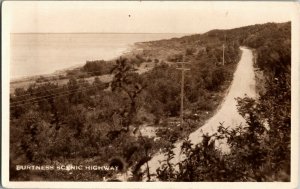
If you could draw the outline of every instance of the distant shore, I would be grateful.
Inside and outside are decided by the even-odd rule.
[[[36,33],[26,33],[24,34],[11,34],[11,39],[10,44],[11,48],[10,71],[10,81],[28,80],[32,77],[41,76],[51,76],[62,71],[83,65],[86,61],[103,60],[111,60],[129,52],[133,49],[135,43],[161,40],[185,36],[182,34],[138,34],[96,33],[88,34],[90,33],[53,33],[42,34]]]
[[[21,88],[26,89],[31,85],[37,83],[38,78],[46,78],[53,82],[55,82],[59,84],[57,85],[62,85],[67,83],[69,79],[65,78],[68,72],[74,70],[80,69],[86,64],[84,63],[78,65],[63,69],[54,71],[53,73],[47,74],[43,74],[30,76],[26,76],[18,78],[12,79],[10,82],[10,94],[13,94],[16,88]],[[129,44],[127,49],[122,53],[118,56],[106,61],[115,61],[117,58],[122,57],[130,58],[137,54],[141,53],[147,45],[146,46],[147,42],[137,42],[135,43],[130,45]],[[90,82],[92,82],[95,77],[99,77],[100,81],[104,82],[106,83],[111,81],[113,77],[109,74],[103,74],[105,75],[96,76],[92,76],[84,79]],[[137,71],[138,73],[142,73],[148,70],[152,67],[150,66],[149,68],[147,64],[147,66],[143,66],[139,67]],[[148,69],[145,68],[148,67]]]

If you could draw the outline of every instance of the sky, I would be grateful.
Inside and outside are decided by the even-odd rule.
[[[10,19],[8,28],[11,33],[92,33],[96,32],[115,33],[202,33],[212,29],[227,29],[249,25],[270,22],[283,22],[290,21],[292,14],[296,13],[295,3],[291,2],[210,2],[209,1],[201,2],[190,1],[186,2],[180,2],[176,1],[172,2],[161,1],[149,2],[142,1],[126,2],[119,1],[115,2],[107,1],[102,2],[98,1],[81,2],[77,1],[28,1],[24,2],[20,1],[5,1],[3,5],[3,14]]]

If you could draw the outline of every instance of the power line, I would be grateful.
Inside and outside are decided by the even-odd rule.
[[[65,79],[71,79],[69,78],[63,78],[61,79],[56,77],[63,76],[61,75],[47,76],[43,76],[41,75],[39,76],[31,76],[34,81],[33,83],[42,84],[43,83],[52,82]],[[41,78],[44,79],[52,79],[52,81],[45,81],[39,82],[37,83],[36,80]],[[101,74],[101,71],[88,72],[84,71],[81,73],[99,73]],[[111,75],[109,74],[103,74],[101,75],[94,75],[90,77],[100,77],[104,75]],[[14,81],[17,82],[18,84],[18,81]],[[71,77],[73,76],[68,76]],[[84,77],[83,79],[85,79]],[[20,82],[22,82],[21,80]],[[35,77],[37,78],[34,78]]]
[[[65,96],[73,93],[67,93],[67,94],[53,96],[46,98],[45,98],[38,100],[30,102],[21,103],[9,106],[11,107],[9,108],[18,107],[16,106],[21,106],[33,103],[43,101],[44,99],[48,99],[61,96]],[[76,92],[72,92],[74,93]]]
[[[49,95],[39,97],[35,98],[29,99],[18,101],[11,103],[10,102],[11,107],[18,106],[18,105],[22,105],[30,103],[33,103],[41,101],[45,99],[54,98],[52,97],[62,96],[78,92],[78,91],[82,91],[87,90],[93,88],[95,88],[102,85],[102,84],[100,85],[93,86],[87,87],[86,87],[79,89],[68,91],[60,93],[57,93]],[[26,103],[21,103],[24,102]],[[61,95],[62,94],[64,95]]]
[[[17,95],[14,95],[15,98],[27,96],[35,95],[41,93],[39,92],[34,92],[32,93],[20,95],[15,96]],[[52,89],[47,89],[46,91],[48,92],[57,90],[66,88],[66,86],[61,86],[63,87],[59,87]]]
[[[57,95],[46,97],[42,99],[28,102],[15,104],[9,107],[12,107],[10,108],[16,107],[22,105],[20,106],[33,103],[44,101],[42,100],[58,97],[65,96],[69,95],[73,93],[76,93],[78,91],[83,91],[88,89],[81,89],[79,90],[78,90],[74,92],[58,93],[58,95]]]
[[[60,86],[62,87],[53,88],[55,89],[50,89],[46,90],[47,92],[51,91],[60,90],[66,88],[66,86]],[[33,93],[21,95],[20,95],[14,97],[17,97],[29,96],[41,93],[39,92],[33,92]],[[38,88],[40,85],[37,85]],[[106,82],[101,82],[104,83]]]
[[[69,92],[80,90],[82,89],[74,89],[72,90],[71,90],[64,92],[52,94],[38,97],[24,100],[18,101],[16,101],[16,103],[26,101],[30,101],[46,97],[51,96],[58,94]],[[100,86],[104,84],[99,84],[95,86],[82,87],[85,88],[90,88]]]

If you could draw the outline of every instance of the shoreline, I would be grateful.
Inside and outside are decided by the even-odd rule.
[[[81,69],[86,63],[83,63],[83,64],[71,66],[71,67],[58,70],[57,70],[52,73],[46,74],[42,74],[30,76],[24,76],[21,78],[11,79],[10,84],[10,94],[14,94],[14,92],[16,88],[20,88],[27,89],[30,85],[35,84],[39,84],[36,79],[42,78],[49,79],[51,83],[52,82],[56,82],[60,85],[66,84],[69,79],[70,78],[62,78],[62,79],[59,77],[67,77],[68,72]],[[136,42],[133,44],[129,44],[125,50],[119,55],[113,58],[104,61],[108,62],[113,61],[114,61],[120,57],[124,57],[128,58],[132,57],[137,54],[141,53],[150,41],[147,41],[143,42]],[[111,74],[102,74],[98,76],[92,76],[84,78],[88,81],[90,81],[97,77],[103,82],[110,82],[111,78]],[[141,67],[137,72],[142,73],[150,70],[143,71]],[[159,40],[154,40],[157,41],[161,41]],[[162,39],[160,40],[164,40],[166,39]],[[98,60],[94,60],[92,61],[96,61]],[[45,82],[40,82],[43,83]]]
[[[81,63],[65,68],[58,69],[50,73],[41,74],[24,76],[20,76],[12,78],[10,78],[10,82],[8,83],[12,84],[34,80],[38,79],[40,77],[50,78],[54,77],[58,77],[61,75],[67,74],[67,72],[72,70],[81,68],[87,63],[85,62],[86,63]],[[112,58],[106,59],[102,59],[100,60],[109,61],[115,61],[117,58],[122,57],[126,57],[134,55],[144,50],[146,44],[154,41],[169,40],[167,39],[161,39],[157,40],[149,41],[136,42],[133,44],[128,44],[126,48],[118,55]],[[85,60],[88,61],[98,61],[96,60]]]
[[[176,36],[162,36],[165,38],[153,39],[149,39],[145,38],[145,41],[136,41],[132,43],[131,42],[125,45],[124,49],[109,58],[100,58],[93,60],[85,60],[85,62],[75,64],[75,65],[64,68],[59,68],[49,73],[43,73],[34,75],[30,75],[18,76],[10,78],[10,84],[18,82],[22,82],[36,79],[39,77],[54,77],[62,74],[66,74],[66,72],[72,69],[74,69],[82,67],[86,62],[87,61],[95,61],[99,60],[112,61],[116,60],[118,57],[133,54],[138,51],[140,44],[146,43],[150,43],[154,41],[168,40],[171,39],[175,38],[179,38],[191,35],[192,34],[186,33],[183,34],[179,33],[54,33],[52,34],[75,34],[73,35],[80,34],[96,34],[94,35],[102,34],[114,34],[112,35],[118,34],[122,35],[123,34],[142,34],[140,35],[147,34],[151,34],[155,35],[162,34],[168,35],[169,34],[173,34]],[[12,33],[14,35],[21,35],[26,34],[30,35],[35,34],[47,35],[52,33]]]
[[[10,84],[27,81],[30,80],[34,80],[40,77],[50,78],[52,77],[56,77],[60,75],[66,74],[68,71],[81,68],[82,67],[86,64],[84,63],[75,65],[69,67],[56,70],[51,73],[40,74],[36,75],[28,76],[22,76],[10,79]],[[127,47],[121,54],[116,57],[106,60],[104,61],[113,61],[119,57],[128,54],[126,53],[131,53],[131,50],[135,50],[130,47],[135,45],[133,45],[128,45],[128,49]],[[87,59],[86,61],[88,61]]]

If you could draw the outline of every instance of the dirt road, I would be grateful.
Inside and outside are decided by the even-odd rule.
[[[246,96],[256,98],[255,85],[255,78],[253,64],[253,56],[252,51],[244,47],[241,47],[242,53],[241,59],[239,63],[235,72],[233,80],[229,90],[220,108],[214,116],[207,121],[204,125],[194,132],[190,134],[189,138],[194,145],[202,141],[202,135],[206,133],[211,134],[216,133],[217,129],[221,122],[223,122],[223,126],[233,128],[246,121],[238,114],[236,106],[237,104],[235,98]],[[149,161],[150,173],[156,173],[156,169],[160,166],[159,160],[160,161],[164,160],[164,155],[160,154],[157,154]],[[180,147],[183,141],[180,141],[175,144],[174,154],[175,152],[175,157],[173,163],[176,163],[182,159],[180,155]],[[226,151],[226,145],[222,144],[217,144],[222,150]]]

